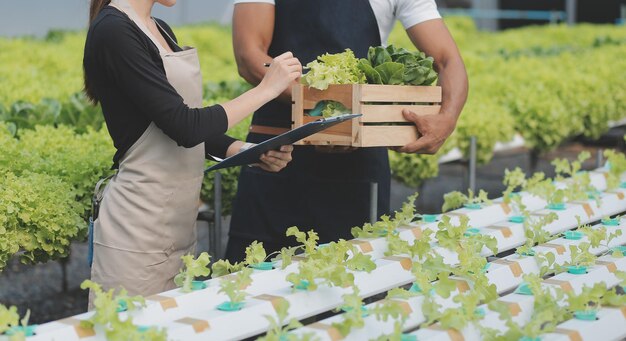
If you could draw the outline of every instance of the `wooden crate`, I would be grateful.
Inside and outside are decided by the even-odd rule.
[[[440,86],[410,86],[392,85],[348,84],[346,85],[330,85],[327,90],[319,90],[300,85],[294,85],[292,93],[292,127],[295,128],[312,121],[320,119],[320,117],[306,115],[319,101],[328,100],[340,102],[354,113],[364,114],[360,118],[339,124],[320,133],[312,135],[298,142],[301,145],[331,145],[361,147],[381,147],[402,146],[417,139],[417,131],[415,125],[403,118],[402,109],[408,109],[419,115],[439,114],[442,95]]]

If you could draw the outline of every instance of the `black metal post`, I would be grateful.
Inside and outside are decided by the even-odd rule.
[[[374,182],[370,182],[370,222],[373,224],[377,221],[378,217],[378,183]]]
[[[477,163],[477,139],[474,135],[470,139],[470,149],[469,162],[468,179],[469,189],[475,192],[476,190],[476,175],[477,169],[476,171]]]
[[[603,165],[603,150],[602,148],[598,148],[596,152],[596,168],[601,168]]]
[[[221,172],[217,171],[215,174],[214,183],[214,211],[215,217],[214,226],[215,234],[214,232],[215,240],[215,258],[218,259],[222,256],[222,177]]]

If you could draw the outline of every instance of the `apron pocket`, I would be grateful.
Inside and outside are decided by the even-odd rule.
[[[172,233],[166,225],[169,212],[168,203],[172,195],[171,189],[165,184],[155,182],[135,183],[118,178],[116,182],[110,182],[106,195],[102,201],[98,218],[94,223],[93,239],[94,243],[113,248],[135,252],[157,253],[166,251],[172,248],[173,244]]]
[[[201,177],[178,184],[169,198],[164,211],[165,216],[164,221],[165,223],[163,227],[171,237],[173,245],[173,250],[177,250],[188,249],[196,243],[196,224],[200,200],[200,190],[203,177]]]
[[[148,295],[160,292],[168,289],[171,285],[170,280],[172,276],[171,271],[167,265],[170,259],[165,252],[158,252],[146,253],[130,251],[98,244],[94,243],[94,257],[92,269],[92,280],[102,285],[104,290],[123,287],[132,295],[140,294],[143,295]]]

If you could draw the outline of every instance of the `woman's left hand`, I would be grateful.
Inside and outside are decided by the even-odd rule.
[[[287,166],[287,165],[292,159],[291,154],[293,150],[293,145],[285,145],[280,147],[280,151],[269,151],[264,154],[260,157],[261,163],[255,165],[266,171],[271,172],[278,172]]]

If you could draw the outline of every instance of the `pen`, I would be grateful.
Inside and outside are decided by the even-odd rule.
[[[271,65],[271,63],[264,63],[263,66],[266,67],[270,67]],[[305,66],[301,67],[305,70],[310,69],[309,67]]]

